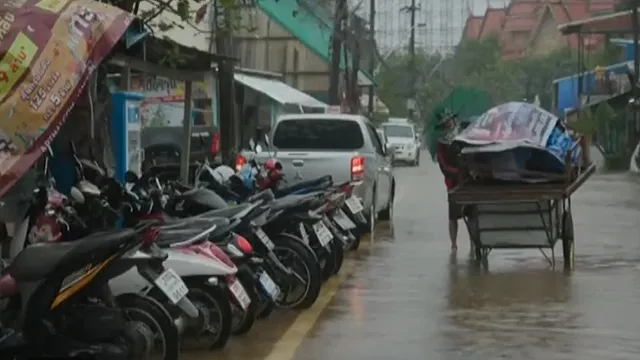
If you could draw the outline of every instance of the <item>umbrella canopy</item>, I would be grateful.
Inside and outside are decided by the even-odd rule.
[[[439,115],[449,111],[457,115],[459,120],[463,123],[467,123],[474,120],[480,115],[492,107],[492,104],[488,93],[481,89],[469,87],[455,87],[446,98],[435,106],[429,117],[425,122],[424,130],[425,138],[425,143],[433,158],[435,158],[435,149],[439,135],[435,128],[438,122]]]

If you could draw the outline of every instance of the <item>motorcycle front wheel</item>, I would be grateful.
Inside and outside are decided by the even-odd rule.
[[[289,234],[280,234],[272,237],[275,245],[273,251],[282,264],[293,272],[295,279],[290,279],[285,291],[282,292],[276,303],[277,307],[295,309],[306,309],[312,306],[319,296],[323,280],[322,272],[313,251],[301,239]]]

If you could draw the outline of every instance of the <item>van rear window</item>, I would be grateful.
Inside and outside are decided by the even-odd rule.
[[[339,119],[289,119],[280,121],[276,126],[273,136],[273,143],[276,148],[284,150],[352,150],[361,149],[364,145],[364,140],[360,126],[356,121]]]

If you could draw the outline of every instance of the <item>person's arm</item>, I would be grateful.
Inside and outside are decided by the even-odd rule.
[[[451,165],[446,162],[446,157],[443,153],[446,151],[444,146],[441,145],[437,147],[437,160],[442,172],[446,176],[444,177],[453,178],[457,177],[458,173],[458,169]]]

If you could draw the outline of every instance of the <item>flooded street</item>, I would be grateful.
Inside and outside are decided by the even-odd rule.
[[[446,219],[446,196],[439,168],[425,157],[420,168],[401,167],[396,170],[397,196],[393,229],[382,223],[376,231],[374,243],[360,250],[346,263],[341,276],[328,282],[316,306],[302,313],[280,313],[261,323],[244,338],[235,338],[226,351],[215,353],[214,359],[318,360],[323,359],[409,360],[498,359],[502,358],[547,360],[564,359],[637,359],[640,350],[640,180],[624,174],[596,174],[574,196],[573,205],[576,239],[576,270],[568,274],[562,271],[561,245],[557,244],[558,269],[553,270],[537,250],[496,250],[490,254],[488,272],[470,266],[468,235],[461,230],[458,256],[450,256]],[[187,356],[191,359],[211,358],[210,354]]]

